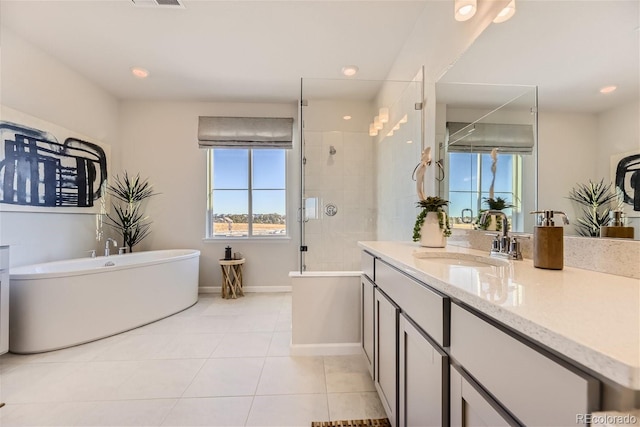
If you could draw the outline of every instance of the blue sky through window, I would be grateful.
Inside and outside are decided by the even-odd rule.
[[[214,212],[218,214],[248,214],[248,163],[249,149],[215,149],[213,159],[213,204]],[[286,215],[286,174],[285,170],[286,154],[284,150],[276,149],[255,149],[253,153],[253,214],[277,213],[281,215]]]

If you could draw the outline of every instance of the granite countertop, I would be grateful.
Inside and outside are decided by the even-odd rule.
[[[426,248],[408,242],[360,241],[359,246],[436,289],[470,306],[501,323],[517,331],[557,353],[627,388],[640,390],[640,280],[575,268],[567,267],[559,271],[534,268],[532,260],[510,261],[504,266],[471,267],[433,262],[413,256],[417,252],[445,252],[487,256],[486,252],[455,246],[443,248]]]

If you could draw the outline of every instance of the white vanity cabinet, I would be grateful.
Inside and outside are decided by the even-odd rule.
[[[492,398],[484,393],[456,368],[451,366],[450,381],[451,395],[450,413],[451,427],[497,427],[518,425]]]
[[[531,339],[516,332],[478,310],[416,278],[411,268],[390,258],[364,253],[363,258],[362,301],[363,352],[369,364],[380,399],[393,426],[477,426],[528,425],[536,426],[577,425],[578,414],[588,414],[600,409],[602,384],[583,370],[541,347]]]
[[[524,425],[550,426],[555,425],[577,425],[577,414],[588,414],[599,406],[600,384],[596,379],[565,363],[561,363],[533,348],[530,344],[511,335],[466,309],[456,304],[451,305],[451,357],[485,389],[498,400],[505,409]]]
[[[449,393],[448,386],[449,364],[448,357],[425,333],[403,314],[401,314],[399,325],[399,408],[398,425],[415,427],[424,426],[448,426],[448,411]]]
[[[362,350],[365,361],[371,377],[375,380],[374,371],[374,347],[375,343],[374,316],[374,307],[375,303],[374,298],[374,284],[365,274],[361,278],[361,302],[362,324]]]
[[[449,341],[448,328],[449,302],[447,298],[382,261],[369,255],[363,255],[363,272],[368,271],[362,277],[362,314],[363,339],[362,343],[364,358],[373,368],[373,377],[375,385],[390,422],[394,426],[439,426],[448,425],[449,402],[448,375],[448,357],[441,345]],[[369,362],[371,349],[373,349],[373,363]],[[375,274],[375,282],[371,280],[370,274]],[[374,261],[374,268],[369,264]]]
[[[398,391],[398,332],[399,308],[378,288],[374,288],[374,295],[375,339],[374,364],[375,368],[374,383],[388,417],[393,426],[397,425]]]

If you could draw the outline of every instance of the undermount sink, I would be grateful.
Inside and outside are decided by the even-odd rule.
[[[470,267],[504,267],[509,265],[509,261],[504,259],[494,258],[486,256],[481,256],[463,253],[431,252],[415,252],[414,255],[415,258],[427,261],[434,263],[443,264],[451,266]]]

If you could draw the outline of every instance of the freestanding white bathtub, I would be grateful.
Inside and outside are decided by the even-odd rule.
[[[10,317],[9,350],[14,353],[35,353],[59,349],[103,338],[141,326],[184,310],[197,302],[198,296],[199,250],[160,250],[105,257],[78,259],[18,267],[10,269]]]

